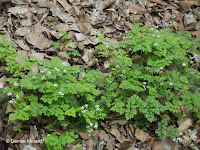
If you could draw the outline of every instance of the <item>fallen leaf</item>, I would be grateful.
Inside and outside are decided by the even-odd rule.
[[[72,8],[70,4],[65,0],[57,0],[63,7],[68,13],[71,8]]]
[[[185,11],[189,9],[194,5],[194,1],[190,1],[186,0],[184,1],[180,1],[179,4],[178,4],[181,9]]]
[[[128,121],[124,119],[120,120],[114,120],[110,121],[111,126],[112,124],[116,124],[116,123],[122,126],[123,126],[128,123]],[[105,69],[107,67],[108,69],[109,65],[109,62],[107,61],[103,62],[107,64],[103,64],[108,66],[105,67],[104,65]]]
[[[89,139],[90,139],[90,137],[88,133],[86,132],[82,133],[84,132],[79,132],[80,137],[86,140]]]
[[[7,103],[5,114],[12,113],[14,110],[14,108],[12,104],[11,103]]]
[[[148,149],[152,149],[154,144],[156,144],[154,142],[154,138],[148,138],[150,139],[146,142],[146,146]],[[163,145],[163,147],[164,147],[164,146]]]
[[[121,143],[120,142],[119,150],[125,150],[129,148],[129,146],[130,148],[133,143],[133,141],[125,141]]]
[[[90,34],[91,31],[91,27],[90,23],[79,23],[79,28],[81,32],[87,35]]]
[[[153,146],[152,150],[166,150],[163,144],[159,141],[155,141],[153,145]]]
[[[45,54],[43,53],[33,53],[28,55],[29,57],[33,57],[40,60],[40,61],[44,59]]]
[[[144,142],[148,141],[150,137],[149,134],[143,131],[138,128],[137,127],[135,134],[136,138],[142,142]]]
[[[161,0],[148,0],[151,2],[156,3],[162,5],[164,5],[164,2]]]
[[[28,42],[37,48],[42,49],[42,50],[51,46],[53,42],[53,41],[50,40],[44,37],[44,35],[40,32],[42,31],[42,27],[39,21],[34,27],[34,31],[31,32],[26,36],[25,37],[27,41]]]
[[[133,4],[132,4],[128,6],[129,12],[135,14],[139,14],[139,15],[143,13],[144,11],[144,10],[141,6]]]
[[[54,130],[57,135],[63,135],[65,131],[63,130],[61,126],[57,126],[59,127],[55,127]]]
[[[179,131],[184,132],[192,125],[192,120],[191,119],[187,119],[181,123],[178,128]]]
[[[67,60],[71,58],[68,56],[70,55],[66,54],[66,52],[57,52],[57,56],[61,59],[63,60]]]
[[[75,32],[74,37],[76,40],[76,41],[80,42],[78,41],[82,41],[86,39],[87,38],[86,35],[85,35],[81,33],[76,33]]]
[[[29,27],[20,27],[22,28],[18,28],[15,32],[15,35],[24,36],[25,36],[31,32],[31,28]]]

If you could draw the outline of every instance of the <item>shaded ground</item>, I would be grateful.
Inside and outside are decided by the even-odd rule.
[[[66,1],[62,0],[13,0],[12,2],[6,1],[0,1],[1,14],[0,15],[0,33],[5,35],[13,44],[16,49],[20,54],[21,59],[27,56],[38,58],[42,60],[45,58],[50,59],[55,56],[59,57],[63,60],[63,64],[67,66],[77,64],[85,68],[103,69],[106,63],[96,57],[96,49],[93,47],[98,44],[98,40],[97,35],[101,34],[108,38],[110,43],[120,41],[123,37],[124,33],[132,28],[132,24],[136,22],[141,22],[160,29],[165,28],[172,28],[175,32],[179,30],[185,30],[192,31],[194,38],[200,38],[200,12],[199,1],[195,1],[161,0],[132,0],[128,1],[120,0],[108,0],[104,1],[100,0],[70,0]],[[90,138],[88,133],[79,133],[84,140],[82,145],[82,149],[106,149],[110,150],[115,149],[127,149],[131,150],[144,149],[149,149],[160,150],[165,149],[170,150],[187,149],[182,146],[181,142],[178,144],[169,139],[159,141],[155,135],[149,134],[138,129],[134,129],[130,121],[120,120],[106,120],[99,123],[102,130],[91,133],[96,137],[95,140]],[[33,139],[40,139],[47,136],[46,131],[38,124],[33,124],[30,126],[23,126],[21,132],[13,131],[13,126],[19,123],[14,121],[8,124],[6,121],[0,120],[0,150],[10,149],[8,150],[17,149],[23,150],[45,149],[44,142],[35,144],[14,144],[9,142],[6,145],[6,139],[14,139],[18,140]],[[75,50],[71,44],[59,51],[51,45],[55,42],[62,41],[61,36],[57,30],[62,30],[68,33],[72,36],[72,40],[77,44],[79,52],[82,56],[69,56],[64,52],[70,52]],[[1,116],[8,115],[13,112],[14,106],[9,103],[6,107],[2,104],[6,101],[0,98],[1,107],[0,112]],[[0,66],[0,88],[6,87],[2,80],[10,75],[5,72],[4,66]],[[199,133],[197,133],[198,139],[195,141],[185,141],[184,145],[189,148],[192,143],[197,146],[200,144]],[[179,125],[188,126],[187,130],[192,124],[188,119],[180,121]],[[200,57],[195,58],[197,68],[199,67]],[[64,149],[74,149],[78,146],[68,146]]]

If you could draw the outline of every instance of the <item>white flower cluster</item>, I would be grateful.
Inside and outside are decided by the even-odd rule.
[[[7,96],[12,96],[12,94],[13,93],[9,92],[8,91]]]
[[[195,130],[192,130],[188,129],[188,134],[193,141],[196,141],[197,137],[197,135],[195,135],[199,132],[198,131],[194,129]]]
[[[96,111],[99,111],[100,109],[99,105],[95,105]]]
[[[54,67],[55,70],[59,72],[60,70],[56,67]]]
[[[194,148],[192,149],[195,150],[199,150],[199,148],[195,147],[196,146],[192,143],[191,145],[190,143],[190,147]]]
[[[154,43],[153,46],[158,46],[158,43]]]
[[[186,63],[183,63],[182,66],[186,66]]]
[[[12,85],[17,86],[18,86],[18,83],[16,82]]]
[[[57,93],[63,97],[65,95],[61,92],[59,92]]]
[[[12,104],[17,102],[15,101],[17,100],[13,99],[9,101],[8,102],[8,103],[12,103]]]
[[[144,82],[142,83],[144,84],[143,87],[146,91],[146,88],[148,88],[150,87],[145,85],[148,83]]]
[[[87,109],[86,108],[90,105],[86,104],[80,108],[83,110],[80,112],[85,113],[87,112]]]
[[[172,139],[172,140],[177,143],[180,142],[181,142],[182,144],[183,140],[182,138],[176,138]]]
[[[91,132],[95,131],[93,129],[93,128],[96,129],[98,128],[98,123],[97,122],[95,123],[91,123],[87,126],[85,127],[90,129],[88,129],[89,135],[90,136],[91,136]]]
[[[44,76],[40,79],[42,80],[46,80],[46,78]]]

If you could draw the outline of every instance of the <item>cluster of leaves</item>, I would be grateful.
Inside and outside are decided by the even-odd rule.
[[[100,51],[99,54],[110,61],[108,73],[104,73],[96,70],[85,70],[77,66],[63,66],[59,58],[55,58],[51,60],[44,60],[40,64],[39,68],[40,72],[36,74],[32,72],[27,72],[26,75],[15,73],[22,73],[27,70],[31,70],[31,66],[39,64],[39,63],[31,58],[27,58],[16,63],[17,56],[16,52],[8,42],[6,45],[1,44],[0,58],[2,62],[6,62],[9,72],[17,74],[12,78],[6,79],[12,86],[4,90],[8,97],[14,99],[17,104],[13,115],[9,119],[19,119],[25,121],[29,121],[33,117],[43,121],[47,129],[51,131],[57,126],[66,126],[69,128],[78,128],[85,127],[90,123],[95,123],[100,119],[104,119],[109,112],[116,112],[122,115],[128,120],[135,119],[134,127],[139,127],[145,129],[151,126],[152,123],[157,124],[157,128],[156,132],[160,138],[164,138],[168,136],[174,137],[180,134],[173,126],[168,118],[176,118],[180,115],[178,109],[183,106],[187,110],[185,115],[193,115],[195,119],[200,118],[200,105],[198,102],[199,96],[194,92],[200,85],[197,81],[200,79],[200,73],[191,67],[186,53],[194,53],[198,54],[198,50],[194,47],[194,43],[197,47],[199,43],[191,39],[188,33],[183,33],[175,34],[169,30],[158,30],[154,28],[150,28],[141,24],[136,24],[133,28],[118,45],[114,43],[106,44],[106,39],[100,35],[100,40],[101,44],[96,47]],[[69,138],[68,143],[72,142],[76,137],[70,133],[66,132],[61,138],[53,134],[46,138],[47,147],[50,149],[61,149],[66,144],[64,139]],[[9,61],[2,59],[3,52],[8,47],[13,55],[13,59]],[[63,33],[66,40],[70,38],[67,34]],[[9,63],[13,63],[15,67],[11,69]],[[59,144],[58,140],[62,140]]]
[[[19,53],[17,53],[15,49],[13,47],[11,43],[7,41],[7,39],[2,35],[0,35],[0,61],[1,65],[7,65],[6,70],[13,74],[13,76],[18,77],[22,77],[24,76],[26,71],[28,71],[32,70],[32,66],[36,66],[40,63],[37,59],[33,58],[30,58],[26,57],[22,59],[20,59]]]
[[[97,47],[99,50],[102,57],[106,57],[109,61],[115,58],[116,62],[111,62],[109,67],[110,71],[110,75],[106,78],[105,91],[102,97],[108,107],[113,111],[125,116],[126,120],[135,119],[135,126],[141,127],[140,122],[156,123],[162,120],[161,123],[158,123],[159,128],[156,133],[162,138],[166,138],[166,135],[174,137],[173,133],[177,133],[177,137],[179,132],[174,132],[173,126],[167,126],[171,124],[162,119],[161,115],[162,114],[168,115],[172,118],[180,116],[178,110],[183,105],[187,111],[186,115],[193,114],[195,119],[200,118],[200,104],[198,103],[199,97],[194,91],[200,86],[198,82],[194,82],[199,80],[199,73],[194,69],[190,67],[189,59],[186,52],[199,54],[198,50],[196,49],[194,45],[199,46],[198,41],[192,40],[189,32],[181,32],[177,34],[174,33],[170,30],[159,30],[137,23],[133,28],[118,45],[106,44],[106,38],[100,37],[101,44]],[[164,121],[165,123],[166,130],[160,130]]]
[[[63,135],[59,136],[58,137],[55,133],[51,133],[51,135],[49,136],[44,138],[45,142],[47,146],[48,150],[62,150],[63,148],[66,144],[70,144],[74,142],[76,138],[77,139],[79,137],[72,132],[65,132]]]
[[[72,43],[76,45],[74,42],[68,41],[71,39],[71,35],[66,33],[67,32],[65,32],[61,30],[59,32],[62,36],[61,40],[65,42],[61,42],[61,43],[59,42],[55,42],[53,45],[55,49],[57,49],[62,50],[62,46],[60,45],[64,45],[65,46],[69,44],[70,43]],[[74,49],[74,50],[70,52],[65,52],[71,57],[77,57],[81,56],[81,55],[78,50]]]

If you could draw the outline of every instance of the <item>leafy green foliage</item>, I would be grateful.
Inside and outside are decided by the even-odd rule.
[[[6,70],[13,74],[13,76],[18,77],[23,77],[25,75],[24,72],[24,71],[28,71],[32,70],[32,66],[36,66],[40,63],[39,60],[38,60],[34,58],[30,58],[26,57],[22,59],[20,59],[19,55],[13,47],[13,45],[9,42],[6,39],[3,35],[0,35],[0,61],[2,65],[6,65],[7,66]]]
[[[75,136],[73,132],[65,132],[63,135],[59,136],[54,133],[52,133],[47,137],[44,138],[46,146],[47,146],[48,150],[63,150],[63,148],[66,144],[70,144],[74,142],[78,137],[76,134]]]
[[[175,129],[173,125],[168,126],[167,120],[168,119],[164,118],[161,120],[162,121],[158,123],[158,129],[154,132],[162,139],[164,139],[168,136],[172,138],[174,138],[178,137],[180,133],[176,127]]]
[[[198,102],[199,98],[195,91],[200,85],[200,74],[197,70],[193,69],[187,54],[190,53],[200,54],[194,45],[199,46],[198,42],[191,39],[191,35],[187,32],[175,34],[170,30],[160,30],[139,24],[135,24],[134,28],[129,32],[121,42],[108,44],[107,39],[99,35],[99,40],[100,44],[96,47],[99,51],[99,56],[110,61],[109,68],[104,72],[93,70],[86,70],[77,66],[63,66],[59,58],[55,58],[51,60],[44,60],[40,63],[30,57],[16,63],[17,53],[8,43],[1,44],[2,50],[0,54],[3,64],[5,61],[9,72],[14,73],[14,78],[5,79],[13,86],[4,90],[4,94],[16,101],[16,108],[10,119],[18,119],[26,121],[30,121],[32,117],[42,120],[45,124],[47,129],[51,131],[57,126],[66,126],[70,128],[84,128],[90,123],[95,123],[100,119],[104,119],[109,112],[117,112],[128,120],[134,119],[134,127],[139,127],[146,130],[154,124],[157,128],[156,132],[159,137],[163,139],[167,136],[174,137],[178,136],[178,132],[166,116],[170,114],[170,118],[176,118],[181,115],[179,112],[180,107],[184,107],[187,113],[183,115],[193,115],[195,120],[200,118],[200,106]],[[69,143],[73,142],[74,136],[67,133],[59,137],[52,132],[51,136],[46,138],[47,147],[50,149],[62,148],[66,143],[64,139],[68,138]],[[30,70],[33,65],[39,65],[40,72],[36,74],[32,72],[27,72],[25,77],[23,71]],[[61,30],[64,44],[68,44],[70,36]],[[7,61],[10,59],[4,57],[5,53],[2,52],[14,54],[10,56],[12,61]],[[74,53],[68,53],[72,56],[80,56],[78,52],[74,51]],[[10,53],[5,51],[7,45],[10,49]],[[60,44],[56,44],[57,48],[61,48]],[[59,140],[63,142],[58,143]]]
[[[190,67],[190,61],[186,53],[192,53],[199,54],[198,50],[196,49],[194,45],[200,45],[197,41],[191,39],[191,34],[187,32],[175,34],[170,30],[158,30],[138,23],[134,25],[134,27],[119,44],[107,44],[105,38],[100,37],[101,44],[96,47],[99,51],[100,55],[108,59],[115,58],[115,62],[110,63],[109,70],[110,68],[110,74],[106,79],[104,87],[105,92],[103,93],[102,98],[110,109],[111,110],[125,116],[126,119],[135,119],[134,127],[140,127],[146,130],[147,122],[151,123],[154,122],[156,123],[159,118],[162,120],[158,125],[157,133],[161,138],[165,138],[168,135],[172,137],[178,134],[176,133],[173,127],[164,120],[163,121],[161,115],[171,113],[172,117],[178,117],[179,109],[182,105],[199,119],[199,114],[200,107],[197,103],[199,97],[194,91],[200,86],[198,80],[200,79],[198,73]]]
[[[74,50],[71,52],[65,52],[71,57],[77,57],[81,56],[81,55],[78,50]]]

